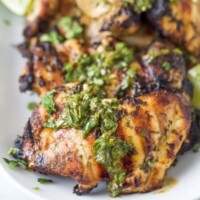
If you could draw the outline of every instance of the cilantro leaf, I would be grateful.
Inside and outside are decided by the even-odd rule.
[[[45,178],[38,178],[38,182],[42,184],[53,183],[53,180]]]
[[[52,90],[48,92],[47,93],[43,98],[42,100],[42,104],[45,108],[49,115],[50,115],[56,112],[56,106],[54,100],[54,96],[56,92],[55,88],[54,90]]]

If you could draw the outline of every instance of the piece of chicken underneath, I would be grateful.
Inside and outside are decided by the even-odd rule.
[[[134,154],[125,156],[121,161],[126,173],[125,181],[121,189],[121,193],[147,192],[162,187],[164,179],[168,170],[174,161],[189,131],[191,122],[190,106],[182,95],[174,94],[163,90],[159,90],[136,98],[126,98],[120,102],[119,109],[123,114],[118,123],[117,131],[115,132],[116,136],[132,144],[134,148]],[[54,174],[62,176],[69,176],[76,180],[78,184],[75,188],[76,193],[80,195],[90,191],[100,182],[109,177],[104,167],[95,160],[93,146],[98,136],[95,129],[84,139],[82,136],[82,131],[74,128],[58,129],[43,128],[43,123],[49,119],[49,115],[43,106],[39,104],[32,114],[25,127],[23,136],[20,138],[21,142],[17,147],[21,149],[25,159],[28,163],[29,168],[45,174]],[[57,110],[53,117],[59,118],[66,102],[66,99],[75,92],[78,84],[68,84],[56,89],[54,100]]]
[[[163,0],[156,0],[154,4],[152,9],[148,13],[148,17],[151,23],[154,24],[155,28],[159,30],[162,34],[170,39],[175,43],[184,46],[189,52],[198,57],[200,54],[200,29],[199,27],[200,19],[199,15],[200,11],[200,1],[188,0],[175,1]]]

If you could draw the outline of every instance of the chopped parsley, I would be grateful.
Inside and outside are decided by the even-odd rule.
[[[23,168],[28,169],[28,165],[26,161],[24,160],[16,159],[18,160],[10,160],[6,158],[3,158],[4,161],[8,164],[11,169],[15,169],[21,167],[25,167]]]
[[[29,102],[27,106],[28,109],[30,110],[34,110],[37,106],[37,102]]]
[[[148,131],[144,129],[143,131],[142,129],[141,135],[144,137],[148,136]]]
[[[55,45],[61,43],[63,41],[63,37],[55,31],[50,31],[50,33],[43,34],[40,38],[40,41],[43,42],[49,42]]]
[[[38,191],[40,191],[40,188],[37,186],[33,188],[33,190]]]
[[[65,107],[60,116],[56,121],[50,118],[47,122],[44,123],[44,127],[53,128],[57,129],[58,128],[79,128],[83,130],[83,136],[86,137],[88,133],[90,133],[92,129],[98,126],[103,131],[107,130],[116,129],[116,124],[115,122],[119,119],[112,113],[118,113],[117,107],[118,103],[117,99],[105,100],[95,96],[98,92],[98,88],[93,86],[82,92],[74,94],[67,98],[66,99],[66,103]]]
[[[175,53],[179,55],[183,55],[183,54],[182,50],[178,48],[174,48],[173,51]]]
[[[116,94],[118,97],[122,97],[124,95],[124,91],[130,87],[132,84],[133,86],[134,80],[134,78],[136,74],[136,70],[132,68],[130,68],[126,73],[126,75],[124,79],[123,79],[121,83],[116,90]]]
[[[49,121],[44,122],[43,127],[46,128],[56,129],[57,127],[55,123],[52,119],[47,120]]]
[[[53,114],[55,111],[56,113],[56,106],[54,100],[54,96],[56,92],[56,90],[54,89],[48,92],[47,93],[42,99],[42,104],[45,108],[49,115],[50,113],[50,115]]]
[[[55,29],[50,31],[49,33],[42,34],[40,37],[40,41],[43,42],[49,42],[55,45],[59,44],[65,41],[66,40],[74,38],[79,39],[81,39],[83,36],[83,28],[77,20],[69,16],[65,17],[63,17],[58,24],[58,26],[55,26]]]
[[[147,62],[150,63],[160,56],[167,55],[171,52],[170,51],[169,49],[161,49],[161,50],[154,52],[150,53],[150,57],[148,58]]]
[[[167,49],[163,49],[151,52],[150,51],[150,55],[147,61],[147,63],[150,63],[156,59],[160,56],[164,56],[170,54],[172,52],[178,55],[183,55],[183,52],[178,48],[174,48],[173,50]],[[170,63],[168,62],[164,62],[162,66],[166,71],[169,71],[171,68]]]
[[[64,65],[65,79],[66,82],[85,81],[90,84],[94,84],[102,88],[106,85],[112,82],[113,77],[111,76],[115,70],[120,70],[126,74],[122,82],[118,87],[116,93],[120,93],[131,85],[134,79],[135,74],[135,70],[130,68],[131,63],[134,58],[132,49],[128,48],[125,44],[120,42],[121,43],[117,43],[114,50],[109,52],[106,54],[101,54],[97,53],[92,55],[84,54],[78,59],[76,63],[67,63]]]
[[[152,168],[154,164],[150,159],[147,159],[144,164],[144,166],[148,168]]]
[[[18,148],[12,147],[11,147],[8,152],[8,155],[12,155],[16,154],[19,150]]]
[[[65,31],[65,38],[68,39],[76,38],[79,39],[83,37],[83,28],[77,20],[72,18],[73,17],[68,16],[63,18],[62,18],[59,23],[59,27]]]
[[[45,178],[38,178],[38,182],[42,184],[53,183],[53,180]]]
[[[106,131],[101,137],[97,139],[94,145],[94,147],[95,157],[98,163],[103,164],[106,168],[109,174],[110,174],[111,180],[108,184],[108,189],[110,193],[111,196],[114,197],[118,196],[120,194],[120,190],[125,179],[126,174],[124,170],[120,161],[128,152],[132,150],[132,146],[128,143],[122,140],[116,136],[109,133],[109,135]]]
[[[150,9],[151,7],[152,9],[153,3],[156,1],[154,0],[124,0],[125,2],[130,4],[133,5],[134,10],[138,13],[144,12]]]
[[[165,71],[169,71],[171,68],[171,64],[169,62],[165,61],[164,63],[163,61],[162,67]]]

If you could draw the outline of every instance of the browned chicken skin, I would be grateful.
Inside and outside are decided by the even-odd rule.
[[[28,58],[26,65],[23,70],[19,80],[20,84],[20,89],[23,93],[28,90],[32,90],[36,92],[40,96],[44,96],[45,93],[54,88],[63,84],[64,84],[64,78],[63,67],[64,63],[72,61],[78,59],[85,50],[83,46],[79,41],[75,39],[70,40],[56,46],[51,45],[49,42],[44,42],[34,41],[28,44],[26,42],[18,47],[24,57]]]
[[[166,40],[161,39],[157,39],[150,44],[145,52],[141,55],[141,70],[139,70],[138,74],[145,84],[145,88],[149,91],[156,90],[160,88],[165,89],[169,91],[179,92],[183,92],[185,86],[186,78],[186,64],[181,50],[177,48],[170,42]]]
[[[148,14],[150,22],[165,36],[171,39],[175,43],[179,45],[183,45],[188,51],[197,56],[200,56],[200,30],[199,26],[200,20],[199,16],[200,10],[200,1],[186,0],[177,1],[161,0],[156,0],[155,4]]]
[[[124,114],[119,120],[116,135],[126,141],[131,142],[134,147],[134,155],[126,156],[122,161],[127,175],[122,189],[122,193],[145,192],[161,187],[168,169],[172,164],[184,141],[189,131],[191,121],[190,110],[187,101],[183,96],[174,94],[161,90],[136,98],[126,98],[120,102],[119,108]],[[86,139],[83,138],[80,130],[72,128],[55,130],[43,127],[45,121],[49,120],[49,115],[41,103],[34,111],[27,124],[21,141],[20,148],[25,159],[28,163],[29,168],[47,174],[56,174],[64,176],[70,176],[78,182],[78,186],[75,191],[80,194],[89,191],[108,176],[105,176],[105,169],[96,162],[94,155],[93,146],[96,139],[95,130],[91,131]],[[57,93],[53,99],[56,103],[57,111],[53,116],[59,117],[62,111],[66,100],[73,92],[76,84],[69,84],[57,89]]]

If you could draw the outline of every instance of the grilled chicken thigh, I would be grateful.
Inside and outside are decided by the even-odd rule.
[[[178,1],[160,0],[156,0],[152,9],[148,12],[148,16],[151,23],[154,24],[155,28],[159,30],[163,35],[171,39],[175,43],[179,45],[183,45],[186,49],[194,55],[199,56],[200,54],[200,29],[199,27],[200,19],[199,15],[200,11],[200,1],[186,0]]]
[[[150,91],[159,89],[163,89],[174,92],[183,92],[185,86],[185,82],[187,82],[186,77],[186,64],[183,55],[182,51],[178,48],[177,48],[170,42],[166,40],[162,39],[157,39],[150,44],[145,52],[142,54],[140,62],[142,66],[142,70],[139,70],[138,75],[141,82],[141,86],[144,85],[143,87],[149,92]]]
[[[62,16],[71,15],[75,16],[79,13],[73,0],[37,0],[33,5],[32,11],[30,13],[27,17],[26,20],[26,25],[23,34],[27,40],[28,40],[42,33],[44,33],[48,31],[50,27],[58,21]]]
[[[28,90],[36,92],[39,96],[43,96],[47,92],[55,87],[59,86],[64,84],[64,74],[63,69],[64,63],[71,62],[79,58],[81,54],[85,52],[83,45],[79,41],[75,39],[70,40],[65,42],[61,44],[54,46],[48,42],[32,41],[32,43],[24,43],[18,47],[24,57],[26,57],[28,60],[25,66],[19,79],[20,85],[20,91],[24,92]]]
[[[82,17],[81,15],[82,20],[81,20],[86,26],[86,34],[89,38],[94,39],[100,37],[105,34],[117,36],[133,35],[140,27],[141,22],[140,15],[134,11],[132,6],[120,0],[109,1],[105,2],[100,0],[86,0],[84,4],[81,0],[76,0],[78,7],[83,13]]]
[[[179,94],[173,94],[163,90],[159,90],[136,98],[126,98],[120,101],[117,108],[118,116],[116,131],[113,134],[115,138],[128,143],[132,146],[132,150],[122,157],[119,162],[121,167],[125,173],[124,181],[119,185],[120,189],[120,193],[147,192],[162,186],[163,180],[169,168],[172,164],[184,141],[189,131],[191,122],[190,107],[184,96]],[[23,136],[16,141],[17,146],[20,150],[20,154],[28,163],[29,168],[47,174],[55,174],[63,176],[70,176],[79,183],[75,188],[75,193],[82,194],[88,192],[103,180],[110,181],[113,177],[107,168],[96,160],[97,156],[94,148],[95,144],[100,138],[103,139],[102,134],[102,129],[98,126],[90,130],[86,137],[83,137],[83,128],[64,127],[53,127],[51,123],[62,124],[63,111],[69,103],[69,98],[82,92],[86,91],[89,86],[85,85],[83,87],[78,83],[64,85],[55,89],[53,99],[55,108],[54,113],[49,113],[44,104],[39,104],[28,121],[25,128]],[[70,115],[65,115],[65,119],[69,119]],[[84,101],[79,103],[83,105]],[[50,123],[47,127],[47,122]],[[109,101],[108,99],[102,101]]]

